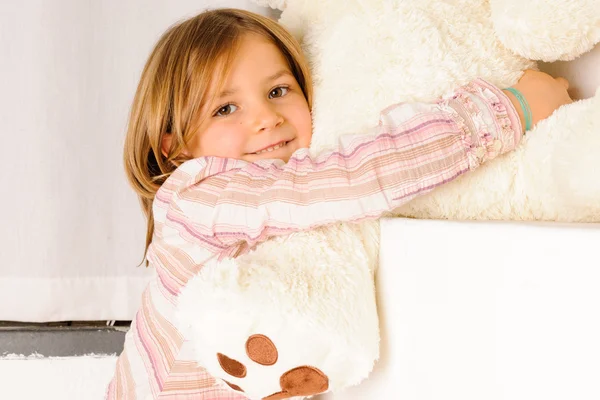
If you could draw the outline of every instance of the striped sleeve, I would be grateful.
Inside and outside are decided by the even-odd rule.
[[[166,225],[185,240],[199,243],[219,253],[241,243],[250,247],[270,237],[342,221],[357,221],[378,217],[412,199],[456,178],[486,161],[515,148],[522,134],[518,116],[511,102],[500,90],[481,80],[477,80],[459,90],[451,96],[434,103],[405,103],[390,107],[382,113],[378,127],[370,134],[343,136],[336,149],[312,158],[306,148],[296,151],[287,164],[280,160],[263,160],[253,163],[237,160],[210,157],[191,160],[180,167],[173,177],[176,188],[169,192],[156,195],[166,210]]]

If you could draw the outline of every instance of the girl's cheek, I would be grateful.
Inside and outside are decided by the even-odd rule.
[[[220,137],[220,148],[226,155],[228,157],[236,158],[244,154],[244,144],[243,135],[239,134],[235,134],[232,130],[228,130],[227,132],[223,132]]]

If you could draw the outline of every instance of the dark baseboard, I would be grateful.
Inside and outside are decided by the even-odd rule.
[[[13,354],[29,356],[36,355],[47,357],[57,357],[80,356],[90,354],[120,354],[123,348],[124,338],[129,326],[129,321],[115,321],[113,326],[107,326],[107,321],[74,321],[43,323],[29,323],[1,321],[0,326],[0,358]]]

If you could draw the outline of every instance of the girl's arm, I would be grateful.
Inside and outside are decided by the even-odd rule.
[[[161,188],[154,203],[155,215],[161,214],[165,219],[161,234],[164,238],[175,235],[219,254],[243,243],[252,246],[271,237],[342,221],[355,222],[380,216],[423,194],[476,168],[487,160],[514,149],[521,139],[523,133],[519,116],[508,97],[500,90],[481,80],[476,80],[446,99],[433,103],[408,103],[395,105],[382,112],[379,125],[372,134],[341,137],[336,149],[311,158],[307,149],[297,150],[287,164],[280,160],[263,160],[253,163],[237,160],[210,157],[191,160],[182,165]]]

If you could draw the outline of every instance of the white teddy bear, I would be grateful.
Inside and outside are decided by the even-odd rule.
[[[600,0],[260,0],[259,3],[283,9],[280,22],[300,40],[311,64],[315,84],[313,153],[318,153],[335,143],[339,135],[363,131],[376,124],[380,109],[401,101],[430,101],[480,76],[500,87],[512,86],[527,68],[536,68],[535,60],[570,60],[589,50],[600,41]],[[240,258],[206,265],[181,293],[179,300],[179,327],[196,346],[196,359],[214,375],[236,386],[252,399],[280,399],[337,390],[358,383],[367,377],[379,355],[379,336],[374,282],[379,240],[379,226],[376,221],[353,225],[341,224],[270,240]],[[471,173],[407,204],[395,214],[419,218],[573,221],[600,221],[600,156],[600,89],[595,97],[563,107],[528,134],[518,150],[497,159]],[[218,331],[206,330],[206,326],[218,326]]]

